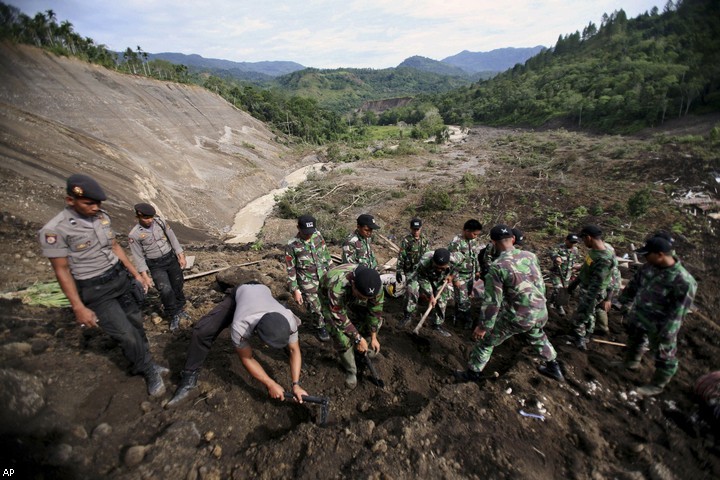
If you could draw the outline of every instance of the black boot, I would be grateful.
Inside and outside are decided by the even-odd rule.
[[[162,396],[165,392],[165,386],[162,377],[164,367],[151,363],[145,372],[144,377],[147,385],[148,393],[151,397],[157,397]]]
[[[459,371],[455,371],[454,374],[455,379],[459,382],[479,382],[483,380],[481,372],[476,372],[468,368],[469,369]]]
[[[175,393],[171,400],[166,404],[165,408],[171,408],[176,406],[183,402],[188,396],[191,390],[195,389],[197,386],[197,382],[199,374],[199,370],[191,371],[184,370],[181,375],[181,380]]]
[[[554,361],[549,361],[544,365],[538,366],[538,371],[542,374],[554,379],[560,382],[564,382],[564,377],[562,373],[559,365],[557,361],[553,360]]]
[[[403,328],[410,322],[412,318],[412,314],[407,312],[405,312],[403,318],[398,324],[398,328]]]

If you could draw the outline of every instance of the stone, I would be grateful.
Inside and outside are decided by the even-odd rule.
[[[45,391],[42,381],[35,376],[18,370],[10,369],[1,369],[0,374],[0,424],[13,428],[21,426],[36,415],[45,405]]]
[[[127,467],[133,467],[138,465],[142,462],[149,447],[140,445],[130,447],[126,452],[124,458],[124,462]]]
[[[31,344],[24,342],[12,342],[2,346],[2,352],[3,356],[12,357],[19,357],[28,355],[32,352],[32,348]]]
[[[96,438],[95,439],[109,435],[112,431],[112,427],[107,423],[102,423],[98,425],[97,425],[93,431],[92,434],[92,438]]]

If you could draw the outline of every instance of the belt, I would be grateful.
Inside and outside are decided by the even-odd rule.
[[[171,249],[169,252],[159,257],[150,259],[149,257],[146,261],[146,264],[151,265],[155,265],[163,262],[175,256],[174,251]]]
[[[119,261],[109,269],[97,276],[89,279],[76,280],[76,285],[79,287],[85,287],[98,285],[107,283],[115,279],[119,274],[119,273],[124,267],[120,261]]]

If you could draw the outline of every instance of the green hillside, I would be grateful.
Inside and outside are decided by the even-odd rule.
[[[471,83],[467,78],[448,76],[405,67],[378,69],[351,69],[347,68],[324,70],[309,68],[276,78],[278,88],[291,94],[314,99],[323,107],[340,114],[346,114],[360,107],[364,101],[425,94],[446,92]]]
[[[561,36],[554,48],[542,52],[526,62],[489,80],[437,96],[433,100],[447,124],[480,123],[494,125],[515,125],[538,126],[553,121],[575,126],[610,132],[630,132],[646,126],[658,125],[671,118],[697,113],[720,110],[720,3],[716,0],[679,0],[674,3],[670,0],[661,14],[655,9],[630,20],[622,10],[604,16],[599,27],[591,23],[581,31]]]

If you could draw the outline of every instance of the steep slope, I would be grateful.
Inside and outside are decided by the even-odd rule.
[[[72,172],[84,172],[95,176],[107,190],[111,211],[126,223],[131,205],[141,200],[154,202],[165,217],[211,234],[219,234],[231,225],[235,213],[249,201],[279,186],[282,178],[298,164],[265,125],[203,88],[125,75],[73,59],[58,57],[33,47],[1,44],[0,52],[0,159],[5,170],[3,177],[18,185],[27,178],[48,187],[37,194],[36,202],[57,207],[61,201],[63,181]],[[35,204],[14,207],[12,211],[31,221],[45,222],[46,213]],[[3,204],[12,204],[13,197],[3,194]]]

